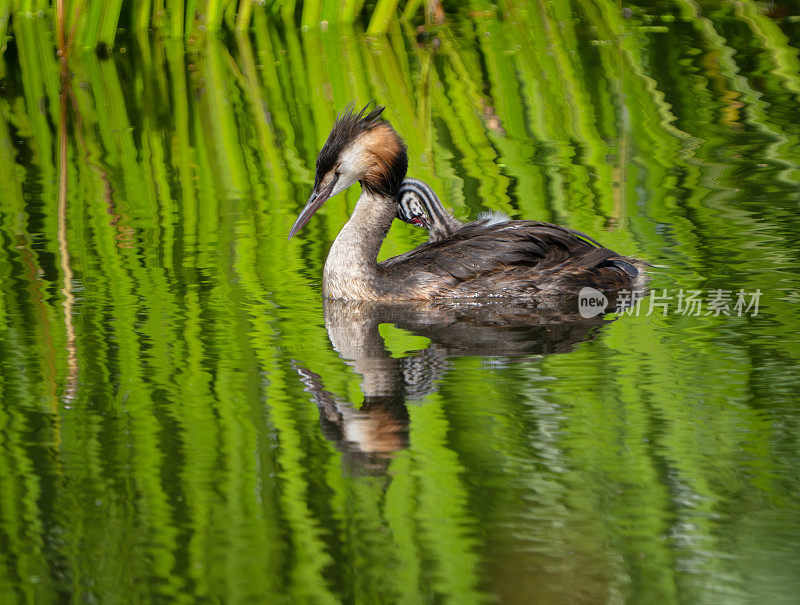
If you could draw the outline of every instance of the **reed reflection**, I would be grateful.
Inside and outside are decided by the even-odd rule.
[[[393,455],[409,446],[410,435],[408,402],[421,400],[437,390],[437,382],[449,371],[451,358],[458,356],[477,356],[489,358],[542,356],[572,351],[582,342],[596,338],[602,326],[614,321],[603,317],[583,318],[573,307],[575,302],[562,300],[560,305],[544,307],[531,301],[442,301],[419,303],[387,303],[326,300],[324,304],[325,325],[331,344],[345,362],[362,377],[360,385],[364,401],[358,402],[326,390],[323,377],[296,360],[293,366],[318,409],[322,433],[343,455],[343,467],[351,474],[381,474],[385,472]],[[430,340],[428,348],[407,353],[399,358],[392,356],[379,330],[380,324],[388,324]]]

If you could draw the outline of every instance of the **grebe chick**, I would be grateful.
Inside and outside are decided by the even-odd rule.
[[[451,298],[516,297],[539,299],[551,294],[577,293],[587,285],[602,291],[633,287],[643,276],[643,262],[623,257],[568,229],[533,221],[510,221],[492,225],[468,224],[441,241],[426,243],[411,251],[378,263],[377,258],[381,245],[398,211],[397,196],[408,165],[406,145],[389,123],[380,117],[384,107],[380,106],[368,112],[368,106],[356,113],[350,108],[339,116],[317,159],[314,190],[290,231],[289,238],[295,235],[327,199],[360,182],[362,191],[350,218],[332,244],[323,270],[323,292],[326,298],[352,300],[427,300]]]
[[[398,195],[398,207],[397,218],[407,223],[427,229],[429,233],[429,242],[439,241],[451,236],[466,224],[455,218],[446,210],[436,194],[428,184],[418,179],[406,178],[401,185]],[[512,219],[506,214],[500,211],[484,211],[479,213],[475,221],[468,224],[487,226],[508,222]],[[577,237],[585,239],[599,247],[603,246],[586,234],[576,230],[538,221],[539,225],[568,230]]]
[[[427,229],[429,233],[429,242],[435,242],[447,238],[465,225],[451,215],[444,207],[438,197],[427,183],[418,179],[406,178],[401,184],[398,195],[398,207],[397,218],[407,223]],[[486,226],[506,222],[510,220],[509,216],[499,211],[485,211],[480,213],[472,224],[480,224]]]

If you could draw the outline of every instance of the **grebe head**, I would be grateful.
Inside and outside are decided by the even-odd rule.
[[[345,190],[357,182],[361,183],[363,189],[394,203],[401,183],[406,173],[408,162],[405,143],[388,122],[379,116],[386,107],[378,106],[368,113],[369,104],[356,114],[351,104],[338,117],[327,140],[317,158],[314,189],[306,205],[300,213],[289,234],[290,239],[302,228],[327,199]]]
[[[402,189],[398,199],[397,218],[402,221],[426,229],[430,229],[431,224],[419,198],[412,194],[406,191],[404,196]]]
[[[406,178],[401,184],[398,195],[397,218],[409,223],[426,229],[429,233],[429,241],[433,242],[445,239],[460,229],[464,224],[454,218],[444,207],[432,188],[426,183],[420,180],[412,178]]]

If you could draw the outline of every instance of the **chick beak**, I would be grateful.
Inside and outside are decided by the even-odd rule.
[[[301,211],[289,233],[288,239],[290,239],[309,221],[311,217],[322,205],[330,196],[338,179],[334,178],[329,185],[319,191],[315,188],[310,197],[307,203]]]
[[[420,214],[418,215],[414,215],[408,222],[416,226],[422,227],[426,229],[430,229],[430,224],[427,219],[425,215]]]

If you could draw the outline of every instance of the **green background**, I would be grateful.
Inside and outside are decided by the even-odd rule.
[[[792,5],[726,2],[543,1],[448,8],[448,23],[415,29],[421,22],[389,21],[387,36],[364,35],[369,19],[302,28],[303,12],[253,7],[250,30],[211,36],[187,53],[182,30],[107,33],[114,46],[94,52],[74,43],[63,79],[52,15],[13,16],[0,66],[0,602],[217,602],[324,603],[795,602],[800,591],[800,341],[800,215],[800,26]],[[575,227],[620,252],[650,261],[653,290],[762,290],[758,316],[649,314],[649,298],[633,313],[595,327],[521,356],[453,349],[387,321],[379,328],[386,345],[368,368],[335,349],[324,320],[319,280],[327,250],[355,203],[357,190],[331,200],[291,242],[285,236],[312,189],[314,161],[336,115],[349,102],[378,101],[409,146],[410,175],[427,181],[461,220],[488,209]],[[359,453],[355,438],[336,438],[325,421],[331,402],[356,433],[387,418],[401,439]],[[396,221],[380,255],[387,258],[425,241],[424,232]],[[377,391],[370,379],[377,371],[397,378]],[[416,391],[408,383],[412,368],[426,377]],[[315,374],[325,393],[309,386],[307,370]]]

